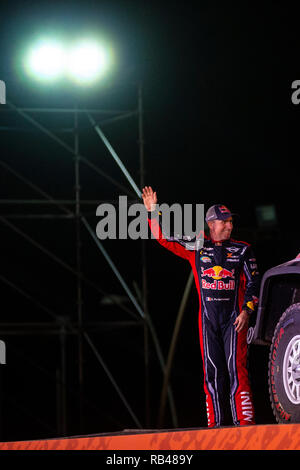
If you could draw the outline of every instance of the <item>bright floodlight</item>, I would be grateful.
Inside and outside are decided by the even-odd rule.
[[[108,54],[101,45],[93,42],[84,42],[74,47],[69,53],[67,66],[69,75],[78,82],[82,82],[86,83],[91,82],[100,77],[106,69],[108,65]]]
[[[40,44],[31,50],[27,58],[26,66],[29,72],[34,75],[38,78],[45,79],[54,79],[59,77],[63,72],[65,59],[64,55],[64,51],[62,47],[56,42],[41,42]]]

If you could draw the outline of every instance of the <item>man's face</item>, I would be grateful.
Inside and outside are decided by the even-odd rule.
[[[230,238],[233,227],[233,224],[232,217],[227,218],[229,219],[223,220],[216,220],[209,222],[209,226],[212,238],[215,240],[225,240]]]

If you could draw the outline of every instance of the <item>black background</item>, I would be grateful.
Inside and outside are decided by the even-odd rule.
[[[88,107],[104,109],[135,109],[137,105],[137,83],[143,83],[146,184],[157,190],[159,202],[205,204],[223,203],[239,214],[233,237],[253,243],[261,273],[271,267],[296,256],[299,251],[298,202],[299,198],[298,141],[300,108],[291,101],[291,83],[299,78],[299,55],[298,12],[293,4],[266,1],[262,5],[251,2],[141,2],[135,1],[71,2],[1,2],[1,60],[0,79],[6,82],[8,100],[18,107]],[[16,290],[16,286],[53,311],[59,318],[77,324],[76,277],[31,244],[1,219],[1,324],[12,323],[17,334],[8,335],[4,326],[0,336],[6,342],[7,364],[1,367],[1,440],[53,437],[63,434],[56,379],[61,367],[61,337],[56,334],[60,323]],[[145,409],[144,334],[142,325],[120,328],[110,325],[118,321],[136,320],[125,312],[101,304],[104,293],[124,295],[122,288],[86,230],[82,227],[82,272],[99,286],[101,293],[83,283],[83,323],[108,322],[97,327],[86,327],[94,344],[144,428],[156,428],[162,381],[162,375],[151,337],[149,345],[150,417],[147,421]],[[111,72],[95,87],[83,89],[71,84],[40,85],[25,76],[20,60],[28,45],[40,35],[63,35],[68,39],[87,32],[102,34],[114,47],[115,62]],[[8,105],[1,107],[1,161],[57,199],[72,199],[74,195],[74,157],[15,113],[7,113]],[[88,344],[84,341],[84,378],[81,423],[78,381],[78,352],[76,335],[67,334],[66,339],[66,435],[88,434],[115,431],[136,426]],[[171,377],[179,427],[198,427],[207,425],[202,385],[202,367],[198,341],[197,321],[198,299],[193,285],[181,327]],[[163,353],[167,355],[180,302],[189,273],[188,264],[164,250],[152,240],[146,243],[148,283],[148,307]],[[72,266],[76,267],[75,220],[6,218],[9,222]],[[140,180],[137,119],[131,118],[105,127],[105,133],[138,185]],[[251,345],[249,358],[258,424],[274,422],[267,390],[268,348]],[[132,290],[134,281],[142,288],[141,241],[105,241],[105,247]],[[84,117],[80,115],[80,152],[121,183],[129,188],[123,175]],[[81,198],[114,201],[124,193],[81,163]],[[0,199],[40,199],[39,195],[1,165]],[[60,131],[73,126],[71,115],[35,115],[37,120],[73,146],[73,134]],[[0,205],[2,217],[14,214],[62,214],[60,210],[50,206]],[[263,230],[258,227],[256,206],[275,205],[278,221],[278,226]],[[45,323],[44,334],[24,335],[32,322]],[[91,227],[96,228],[95,206],[85,207]],[[164,427],[173,427],[173,422],[167,408]]]

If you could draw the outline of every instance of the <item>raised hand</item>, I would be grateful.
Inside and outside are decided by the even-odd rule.
[[[152,187],[148,186],[145,186],[142,191],[142,196],[144,204],[147,210],[147,211],[151,211],[151,212],[155,210],[155,207],[157,203],[157,197],[156,192],[153,191]]]

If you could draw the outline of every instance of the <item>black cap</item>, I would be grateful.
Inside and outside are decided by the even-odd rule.
[[[206,219],[205,217],[206,222],[216,220],[225,220],[237,214],[233,214],[225,205],[221,204],[217,204],[212,206],[208,209],[208,210],[206,214]]]

